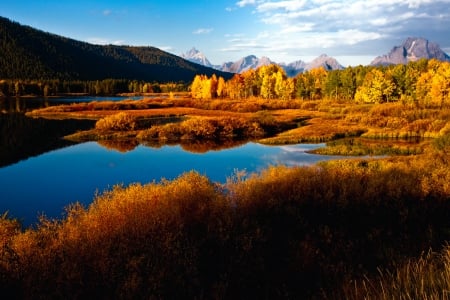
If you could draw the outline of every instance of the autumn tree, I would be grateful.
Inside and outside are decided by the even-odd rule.
[[[441,108],[445,105],[450,105],[450,63],[446,62],[439,62],[432,59],[429,63],[429,67],[427,72],[421,74],[417,82],[416,90],[416,94],[419,99],[419,103],[420,103],[426,106],[436,106]]]
[[[217,85],[217,89],[216,91],[217,97],[221,98],[225,96],[226,96],[226,84],[224,78],[220,76],[218,79]]]
[[[327,72],[323,67],[319,67],[311,70],[309,72],[313,79],[314,83],[313,93],[312,98],[317,99],[323,98],[322,97],[322,91],[324,87],[324,83],[327,76]]]
[[[202,89],[203,87],[203,81],[202,83],[204,76],[202,75],[196,75],[191,85],[191,94],[192,98],[197,99],[201,99],[203,95]]]
[[[244,82],[243,78],[240,74],[236,74],[229,80],[228,81],[226,87],[228,94],[228,96],[232,99],[240,99],[244,98],[244,92],[243,94],[244,86]]]
[[[433,98],[433,103],[442,108],[445,105],[450,105],[450,62],[443,62],[439,67],[436,73],[432,79],[430,93],[432,100]]]
[[[390,101],[392,95],[395,88],[394,82],[379,69],[374,69],[366,75],[363,83],[357,90],[355,97],[355,102],[366,103],[382,103]]]

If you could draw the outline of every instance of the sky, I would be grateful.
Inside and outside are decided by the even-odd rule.
[[[289,63],[299,60],[307,62],[322,54],[335,57],[343,66],[369,64],[376,56],[387,54],[393,47],[401,44],[409,37],[422,37],[439,44],[445,52],[450,53],[450,0],[351,0],[347,1],[329,0],[162,0],[76,0],[8,0],[0,2],[0,16],[44,31],[95,44],[110,44],[140,46],[152,46],[177,55],[184,53],[194,47],[204,53],[211,63],[217,65],[230,61],[235,61],[247,55],[268,56],[272,61]]]

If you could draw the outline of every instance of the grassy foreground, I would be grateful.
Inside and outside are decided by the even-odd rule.
[[[84,208],[77,204],[68,207],[66,216],[60,221],[43,219],[37,227],[23,230],[18,222],[4,216],[0,221],[0,291],[2,295],[13,295],[17,298],[127,298],[190,298],[205,299],[342,298],[351,299],[374,298],[416,298],[443,299],[443,289],[448,291],[450,279],[448,269],[449,250],[443,246],[450,238],[450,158],[444,151],[438,151],[428,154],[393,159],[337,161],[308,167],[272,167],[257,175],[236,174],[224,185],[219,185],[194,172],[189,172],[172,181],[124,187],[118,186],[97,196],[89,207]],[[433,259],[415,260],[431,249],[444,252]],[[379,278],[377,270],[391,270]],[[417,287],[416,282],[422,282],[422,288]]]

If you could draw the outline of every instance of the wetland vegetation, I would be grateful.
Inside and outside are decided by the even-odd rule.
[[[94,102],[50,107],[29,112],[28,117],[58,119],[89,119],[95,121],[95,126],[65,137],[74,141],[96,140],[107,145],[121,142],[142,143],[206,142],[214,144],[220,141],[251,139],[268,144],[282,144],[306,142],[328,142],[327,148],[315,150],[320,153],[347,155],[381,155],[386,157],[324,162],[313,166],[296,167],[274,166],[254,175],[238,172],[222,185],[192,171],[174,180],[118,186],[97,196],[92,204],[86,207],[76,203],[67,207],[66,217],[60,220],[43,219],[36,227],[24,229],[17,220],[4,216],[0,221],[0,285],[5,293],[13,293],[28,299],[42,294],[52,298],[79,298],[96,295],[100,298],[243,298],[416,299],[447,299],[450,288],[449,262],[450,214],[450,63],[422,60],[405,66],[348,68],[341,71],[313,70],[288,79],[279,67],[271,66],[235,76],[227,82],[220,78],[201,76],[195,78],[189,94],[170,93],[164,97],[116,102]]]

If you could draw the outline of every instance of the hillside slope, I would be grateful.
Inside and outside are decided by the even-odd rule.
[[[222,72],[187,61],[175,55],[170,54],[154,47],[108,46],[95,45],[44,32],[0,17],[0,79],[52,79],[56,78],[63,79],[98,80],[108,78],[133,79],[162,82],[175,81],[191,81],[196,74],[205,74],[210,76],[214,73],[219,76],[230,78],[232,74]]]

